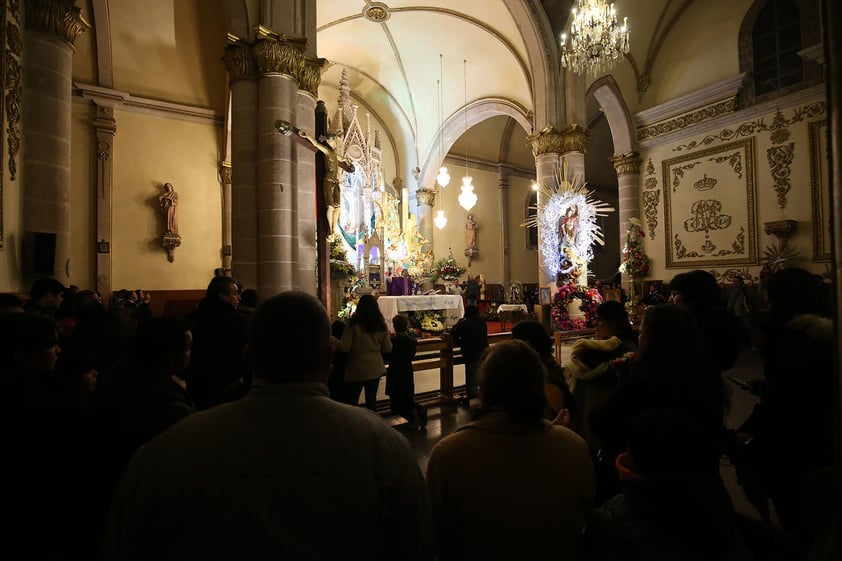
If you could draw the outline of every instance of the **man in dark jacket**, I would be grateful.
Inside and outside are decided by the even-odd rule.
[[[465,310],[465,316],[452,328],[451,333],[455,346],[459,346],[465,363],[465,375],[466,395],[469,400],[479,396],[476,374],[479,364],[480,357],[483,351],[488,345],[488,338],[486,322],[483,317],[479,315],[477,306],[468,305]]]
[[[205,297],[188,317],[192,324],[193,344],[190,366],[185,376],[189,390],[198,411],[243,396],[252,378],[244,360],[243,351],[247,335],[247,322],[236,310],[240,297],[236,282],[231,277],[214,277],[208,286]]]
[[[370,412],[331,400],[325,385],[332,356],[329,340],[330,324],[326,311],[315,297],[298,291],[279,294],[259,306],[252,317],[248,353],[256,379],[246,398],[188,416],[135,453],[124,474],[109,515],[109,530],[104,541],[105,559],[262,559],[269,554],[283,559],[310,560],[357,558],[420,561],[432,559],[432,533],[429,503],[421,470],[406,438]]]

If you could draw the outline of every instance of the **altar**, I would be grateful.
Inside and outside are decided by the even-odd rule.
[[[395,315],[401,312],[436,310],[443,310],[445,323],[448,327],[453,325],[464,316],[464,307],[462,297],[455,295],[419,295],[415,296],[381,296],[376,300],[390,332],[394,331],[392,319]]]

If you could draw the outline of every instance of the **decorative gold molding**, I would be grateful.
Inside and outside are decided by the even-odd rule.
[[[652,191],[645,191],[642,193],[643,197],[644,217],[645,216],[649,233],[650,240],[655,238],[655,229],[658,223],[658,206],[660,202],[660,191],[656,190]]]
[[[609,158],[609,160],[613,165],[618,176],[627,175],[639,175],[642,159],[638,152],[633,152]]]
[[[554,125],[550,124],[540,131],[527,137],[527,142],[531,146],[534,157],[547,153],[564,154],[575,152],[585,153],[588,140],[591,132],[575,123],[562,130],[556,129]]]
[[[785,209],[788,203],[787,195],[791,188],[791,183],[790,179],[791,171],[790,167],[794,158],[794,148],[795,144],[791,142],[787,145],[773,146],[767,149],[767,157],[770,167],[771,174],[774,182],[774,187],[777,197],[777,202],[780,209]]]
[[[257,79],[257,62],[251,45],[240,43],[227,45],[223,58],[225,66],[229,74],[229,78],[231,82],[244,79]]]
[[[729,98],[661,122],[646,126],[638,129],[636,133],[637,140],[641,141],[656,137],[661,135],[715,118],[721,115],[735,111],[736,107],[736,102],[735,98]]]
[[[257,32],[258,39],[253,49],[259,73],[278,73],[287,75],[300,80],[304,54],[307,44],[307,39],[287,36],[278,34],[258,25]]]
[[[17,155],[20,149],[21,140],[20,122],[21,118],[22,82],[22,67],[21,63],[22,43],[20,25],[20,6],[18,0],[9,1],[9,18],[6,22],[4,29],[6,39],[4,64],[4,108],[7,114],[7,142],[9,158],[9,174],[12,181],[16,180],[17,166]]]
[[[425,205],[431,207],[435,205],[435,197],[438,191],[434,189],[418,189],[416,192],[416,199],[419,205]]]
[[[315,58],[304,56],[299,73],[299,85],[300,89],[305,91],[318,98],[318,89],[321,79],[321,71],[327,60],[323,58]]]
[[[81,8],[75,6],[75,0],[25,0],[25,6],[26,26],[56,35],[72,45],[80,34],[91,28],[90,24],[81,13]]]
[[[647,163],[646,172],[647,175],[650,176],[655,174],[655,169],[651,158],[649,158]]]
[[[780,130],[781,125],[779,120],[777,125],[773,117],[773,126],[766,125],[763,117],[741,124],[735,129],[725,128],[717,134],[707,135],[702,140],[680,145],[671,150],[677,152],[684,150],[691,150],[702,145],[709,145],[716,141],[728,141],[739,137],[750,136],[758,132]],[[813,103],[793,109],[793,115],[790,119],[786,119],[782,122],[782,126],[789,126],[793,124],[825,113],[826,109],[826,102],[818,101]],[[782,142],[787,139],[781,140],[781,133],[777,133],[774,140]]]
[[[831,213],[828,162],[827,158],[828,126],[827,120],[823,119],[809,123],[809,133],[810,145],[809,149],[810,161],[811,195],[811,217],[813,244],[813,258],[817,261],[831,261],[831,247],[832,234],[830,218]]]

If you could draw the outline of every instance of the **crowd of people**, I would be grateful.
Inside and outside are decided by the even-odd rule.
[[[621,303],[606,300],[597,307],[595,337],[577,342],[566,365],[555,363],[551,339],[541,323],[526,320],[513,327],[512,339],[489,346],[485,324],[472,303],[451,333],[466,362],[466,394],[479,402],[470,421],[434,445],[423,473],[406,437],[373,414],[380,378],[385,376],[392,412],[405,417],[414,430],[427,425],[427,410],[415,401],[413,362],[417,344],[402,314],[391,319],[396,333],[391,334],[373,296],[362,296],[350,321],[331,323],[321,303],[311,295],[288,291],[260,303],[228,276],[213,277],[198,307],[184,318],[152,317],[144,291],[128,291],[108,310],[94,291],[70,291],[53,278],[35,281],[26,302],[13,294],[0,295],[1,436],[7,451],[0,475],[0,554],[3,558],[88,559],[262,558],[269,555],[300,559],[456,559],[737,560],[758,558],[719,475],[722,452],[730,454],[744,486],[772,504],[781,530],[801,555],[829,524],[821,516],[833,467],[832,404],[834,342],[829,289],[818,277],[800,269],[785,269],[768,280],[769,317],[761,336],[749,342],[761,348],[765,377],[756,388],[762,403],[736,435],[722,425],[730,402],[722,374],[734,366],[741,349],[740,320],[723,305],[716,279],[700,270],[679,274],[671,281],[671,299],[649,306],[636,333]]]

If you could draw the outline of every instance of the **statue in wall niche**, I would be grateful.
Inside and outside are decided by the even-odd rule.
[[[164,223],[164,234],[161,241],[162,247],[167,251],[168,261],[172,263],[174,260],[174,250],[181,245],[181,237],[179,233],[178,222],[178,195],[175,191],[173,186],[170,182],[165,182],[163,187],[165,191],[158,198],[159,203]]]
[[[177,217],[178,209],[178,195],[174,190],[172,184],[168,182],[164,184],[164,193],[158,197],[165,226],[165,235],[174,235],[178,234],[178,221]]]

